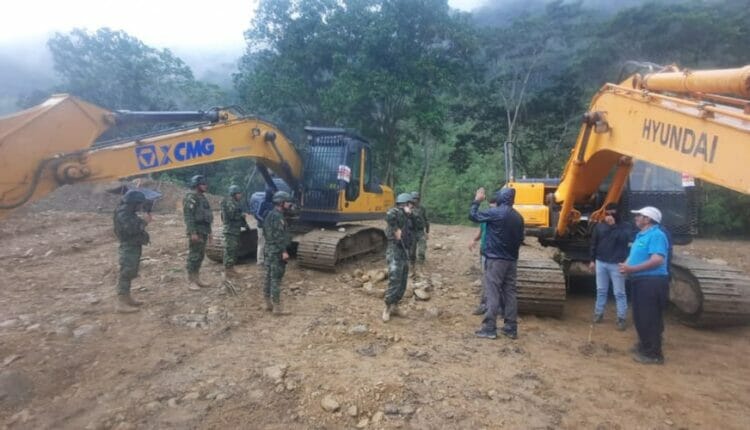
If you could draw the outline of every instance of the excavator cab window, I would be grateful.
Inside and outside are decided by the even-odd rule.
[[[361,178],[361,146],[355,142],[352,142],[349,146],[348,156],[346,165],[351,169],[351,176],[350,181],[346,184],[345,195],[347,201],[355,201],[359,197]]]
[[[373,161],[372,154],[370,150],[369,146],[363,147],[363,152],[365,157],[364,182],[364,191],[372,193],[381,194],[382,190],[379,178],[373,175]]]
[[[340,135],[320,135],[314,137],[306,152],[304,183],[304,200],[307,207],[313,209],[335,209],[338,203],[339,183],[337,178],[339,166],[346,163],[347,151],[347,146]]]

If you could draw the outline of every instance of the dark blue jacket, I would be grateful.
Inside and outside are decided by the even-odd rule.
[[[608,263],[620,263],[625,261],[629,254],[629,244],[636,233],[628,223],[617,223],[611,226],[603,222],[598,222],[594,227],[590,245],[590,256],[591,260],[599,260]]]
[[[503,188],[496,195],[498,207],[480,211],[479,208],[480,202],[476,201],[472,202],[469,219],[476,223],[486,223],[486,240],[483,255],[487,258],[514,261],[518,260],[519,250],[524,238],[524,221],[522,217],[513,207],[515,195],[515,188]]]
[[[274,205],[272,201],[273,196],[274,192],[266,190],[265,198],[263,202],[261,202],[255,214],[254,215],[257,221],[259,226],[262,226],[265,217],[269,211],[274,209]]]

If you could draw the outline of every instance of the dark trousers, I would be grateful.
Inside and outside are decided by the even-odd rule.
[[[516,283],[517,263],[514,261],[487,258],[485,263],[484,286],[487,306],[482,325],[483,330],[490,331],[495,331],[498,312],[501,302],[503,305],[505,327],[504,329],[510,332],[516,332],[517,328],[517,308]]]
[[[639,350],[642,354],[653,358],[662,357],[662,334],[664,330],[663,315],[669,302],[669,278],[665,276],[645,276],[630,278],[631,289],[633,321],[639,338]]]

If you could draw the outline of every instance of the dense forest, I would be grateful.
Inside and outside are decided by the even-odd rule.
[[[594,92],[604,83],[622,79],[631,61],[699,68],[750,65],[750,6],[747,0],[703,1],[622,2],[617,10],[605,1],[543,1],[505,2],[502,7],[487,6],[470,14],[450,9],[446,0],[262,0],[245,34],[247,48],[231,78],[232,86],[224,88],[196,79],[187,64],[168,50],[156,49],[123,32],[104,28],[94,32],[79,30],[56,35],[47,42],[60,83],[57,88],[39,88],[26,94],[20,105],[32,106],[54,91],[65,91],[108,108],[139,110],[192,109],[231,104],[275,122],[298,143],[302,141],[304,125],[342,126],[356,130],[374,143],[379,177],[399,191],[421,190],[435,222],[463,222],[473,190],[480,185],[494,189],[505,179],[504,144],[512,141],[515,176],[553,177],[559,174],[578,133],[580,118]],[[702,232],[710,234],[750,234],[750,198],[707,184],[703,189]],[[245,160],[197,168],[223,189],[229,182],[246,182],[253,165]],[[169,173],[172,178],[182,180],[197,170]]]

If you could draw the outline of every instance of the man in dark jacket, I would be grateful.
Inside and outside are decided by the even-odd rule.
[[[522,217],[513,207],[515,192],[514,188],[503,188],[496,195],[497,207],[479,211],[479,205],[485,198],[485,190],[481,187],[476,193],[470,209],[469,219],[476,223],[486,223],[486,240],[484,254],[486,258],[484,280],[485,293],[487,297],[487,309],[484,316],[481,329],[475,333],[479,337],[495,339],[497,335],[497,315],[501,298],[504,305],[504,326],[502,334],[512,339],[517,339],[517,317],[516,272],[520,246],[524,238],[524,221]]]
[[[594,312],[594,323],[602,322],[607,300],[610,282],[611,282],[616,303],[617,319],[617,328],[622,331],[626,329],[627,300],[625,286],[625,276],[619,272],[618,264],[624,262],[627,258],[629,253],[628,244],[634,233],[628,224],[624,222],[618,222],[617,203],[611,203],[606,206],[604,219],[596,224],[593,230],[590,251],[590,269],[595,272],[597,290],[597,294]]]

